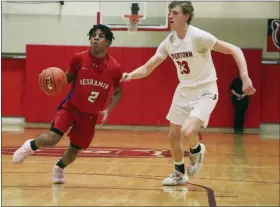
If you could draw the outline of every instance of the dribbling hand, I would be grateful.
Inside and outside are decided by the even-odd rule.
[[[248,76],[244,76],[246,77],[242,78],[243,85],[242,90],[246,95],[253,95],[256,91],[256,90],[253,85],[251,80]]]
[[[103,117],[101,123],[101,127],[102,127],[107,123],[108,119],[109,111],[105,109],[105,110],[99,112],[102,116],[103,114]]]
[[[123,73],[122,75],[121,82],[124,82],[132,80],[131,79],[131,77],[129,73]]]

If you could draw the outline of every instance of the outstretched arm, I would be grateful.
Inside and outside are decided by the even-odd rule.
[[[229,54],[233,56],[236,62],[239,69],[240,76],[241,78],[246,77],[248,77],[248,73],[246,60],[242,51],[240,48],[232,44],[220,40],[219,39],[213,49],[215,51],[225,54]]]
[[[155,55],[149,59],[145,64],[136,69],[127,75],[130,76],[130,79],[138,79],[146,77],[150,75],[156,67],[160,65],[164,60],[165,59],[158,56],[159,55]]]
[[[239,69],[240,77],[241,78],[243,83],[243,87],[242,89],[245,94],[250,95],[254,94],[256,92],[255,88],[254,88],[251,80],[249,77],[248,73],[246,60],[242,51],[240,48],[232,44],[219,40],[218,40],[215,45],[213,49],[213,50],[224,54],[228,54],[232,55]]]
[[[123,81],[128,81],[132,79],[138,79],[146,77],[150,75],[155,69],[158,66],[167,58],[168,54],[166,50],[166,41],[163,41],[159,46],[154,56],[153,56],[143,65],[139,67],[133,71],[129,73],[123,73],[122,80]]]

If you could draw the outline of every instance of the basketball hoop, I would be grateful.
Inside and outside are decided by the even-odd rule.
[[[140,19],[143,18],[143,15],[124,15],[124,18],[128,19],[127,20],[127,27],[129,32],[133,32],[137,31],[139,22],[140,22]]]

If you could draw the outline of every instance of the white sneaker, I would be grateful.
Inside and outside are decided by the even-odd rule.
[[[187,174],[188,176],[192,176],[196,174],[201,169],[204,157],[206,150],[205,146],[204,145],[200,143],[201,149],[202,150],[198,153],[194,154],[190,153],[190,163],[188,167],[187,168]]]
[[[52,175],[52,180],[53,184],[63,184],[64,182],[64,169],[59,167],[60,166],[55,165],[53,168]]]
[[[182,173],[175,170],[174,173],[169,175],[170,176],[166,178],[162,181],[162,185],[167,186],[173,186],[177,185],[184,184],[188,181],[188,177],[184,174],[182,174]]]
[[[13,163],[18,164],[22,163],[27,156],[30,155],[35,152],[35,150],[34,152],[31,148],[30,142],[34,139],[30,139],[28,140],[18,149],[14,152],[13,157]]]

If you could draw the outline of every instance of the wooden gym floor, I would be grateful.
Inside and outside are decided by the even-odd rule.
[[[47,131],[46,129],[26,129],[21,132],[11,131],[2,133],[2,206],[9,206],[188,206],[211,206],[211,207],[228,205],[245,206],[279,206],[279,139],[266,139],[256,134],[239,135],[216,133],[203,133],[201,142],[205,144],[207,152],[201,172],[191,179],[187,185],[174,187],[162,187],[161,180],[174,170],[168,147],[167,132],[108,131],[99,129],[90,149],[82,152],[76,162],[65,169],[65,185],[51,185],[51,171],[53,166],[68,145],[68,138],[66,137],[54,148],[43,149],[30,156],[22,165],[16,165],[11,162],[12,153],[27,139]],[[185,160],[188,164],[187,152]]]

